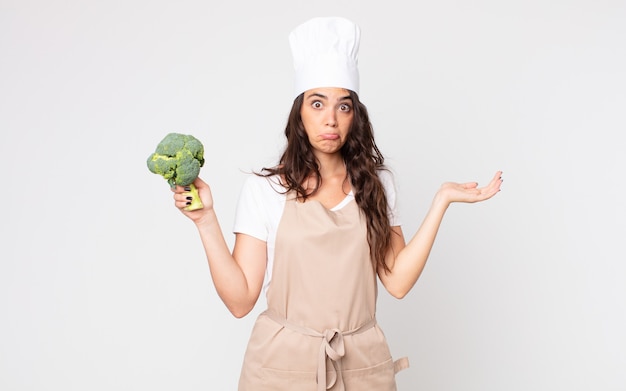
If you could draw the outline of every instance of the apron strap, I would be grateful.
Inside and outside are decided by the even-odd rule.
[[[403,357],[394,361],[394,371],[396,374],[400,371],[405,369],[409,367],[409,362],[408,357]]]
[[[318,391],[325,391],[331,388],[336,384],[340,387],[338,391],[344,391],[342,372],[341,359],[345,355],[344,336],[357,334],[368,330],[376,325],[376,319],[372,318],[367,322],[356,328],[348,331],[342,331],[338,329],[328,329],[321,333],[315,330],[292,323],[281,316],[269,311],[262,313],[272,320],[284,327],[304,335],[322,339],[318,357],[318,364],[316,380],[318,384]],[[331,361],[330,379],[327,379],[327,358]],[[407,359],[405,368],[408,367],[408,359]]]

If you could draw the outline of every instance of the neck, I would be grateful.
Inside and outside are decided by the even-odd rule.
[[[322,178],[330,177],[339,175],[341,176],[345,176],[346,172],[345,162],[340,154],[334,154],[332,155],[318,156],[320,175],[321,173]]]

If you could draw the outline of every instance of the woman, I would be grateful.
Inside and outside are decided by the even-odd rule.
[[[393,297],[402,298],[409,292],[422,272],[447,207],[453,202],[476,202],[489,199],[499,191],[502,180],[499,171],[485,188],[478,188],[476,183],[446,183],[439,189],[421,226],[407,245],[396,212],[393,178],[383,165],[384,159],[376,145],[366,108],[359,100],[356,62],[360,35],[358,27],[343,18],[315,18],[298,27],[290,36],[296,71],[296,95],[286,128],[287,145],[278,165],[247,179],[240,197],[235,224],[236,241],[232,253],[226,244],[214,210],[210,187],[199,178],[195,182],[205,209],[190,212],[183,210],[189,201],[186,189],[179,186],[174,189],[175,205],[197,225],[205,249],[213,281],[220,297],[235,317],[249,314],[263,289],[267,297],[268,308],[256,321],[244,360],[239,390],[396,390],[395,373],[409,365],[406,359],[393,361],[383,333],[375,322],[377,277]]]

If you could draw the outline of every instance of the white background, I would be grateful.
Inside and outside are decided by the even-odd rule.
[[[448,211],[425,272],[409,296],[399,302],[381,290],[378,316],[395,357],[410,356],[412,368],[397,374],[400,390],[626,390],[625,200],[626,2],[619,0],[431,1],[198,1],[82,1],[0,0],[0,154],[3,167],[0,226],[0,390],[234,390],[252,322],[265,305],[263,301],[242,321],[232,317],[215,294],[195,227],[174,208],[166,181],[148,171],[144,161],[168,131],[192,133],[205,143],[207,162],[200,175],[212,185],[222,227],[229,243],[236,199],[246,172],[275,163],[283,145],[283,130],[292,99],[292,68],[287,36],[293,27],[314,16],[344,15],[361,25],[361,98],[369,108],[379,146],[397,177],[405,235],[413,235],[439,186],[444,180],[487,182],[498,168],[504,171],[503,191],[490,201],[476,205],[454,204]]]

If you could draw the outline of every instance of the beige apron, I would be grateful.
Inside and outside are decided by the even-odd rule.
[[[245,356],[239,384],[239,391],[361,391],[396,391],[395,374],[409,365],[406,357],[393,362],[384,334],[375,321],[377,282],[367,242],[365,217],[353,200],[337,211],[329,211],[318,201],[297,202],[289,197],[278,228],[272,279],[267,294],[268,309],[259,316],[254,326]]]

